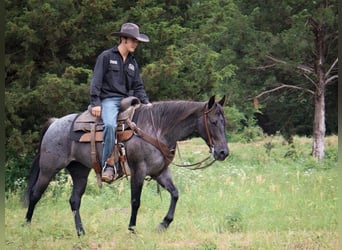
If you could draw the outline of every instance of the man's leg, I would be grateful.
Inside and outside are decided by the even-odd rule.
[[[102,112],[101,116],[104,123],[103,143],[102,166],[104,170],[102,177],[102,180],[108,182],[113,181],[114,177],[114,166],[107,166],[106,163],[107,159],[111,156],[115,145],[115,133],[117,125],[117,117],[119,112],[120,106],[121,98],[113,97],[115,98],[107,98],[102,101]]]

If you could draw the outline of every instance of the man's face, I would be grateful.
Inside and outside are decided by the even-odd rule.
[[[133,53],[137,47],[139,43],[139,41],[137,39],[133,38],[127,38],[124,44],[125,44],[126,49],[130,52]]]

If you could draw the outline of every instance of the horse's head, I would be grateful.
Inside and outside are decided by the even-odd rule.
[[[226,99],[225,95],[219,102],[215,102],[215,96],[212,96],[206,104],[203,114],[203,119],[199,119],[199,128],[198,128],[200,135],[206,142],[209,147],[211,152],[216,160],[223,161],[229,154],[229,149],[227,143],[225,132],[225,123],[226,125],[223,108]]]

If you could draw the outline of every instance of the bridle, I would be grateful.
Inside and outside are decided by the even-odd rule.
[[[208,114],[213,110],[214,106],[209,109],[208,108],[203,112],[204,122],[205,130],[207,138],[207,144],[209,148],[209,152],[212,153],[214,152],[214,146],[212,142],[212,138],[211,134],[209,130],[209,127]],[[206,107],[208,107],[208,104],[206,104]]]
[[[181,167],[186,167],[192,170],[201,169],[206,168],[212,165],[216,160],[214,159],[206,165],[202,166],[202,164],[211,158],[214,152],[214,146],[212,142],[212,138],[211,134],[209,130],[208,118],[208,114],[213,110],[214,106],[208,110],[208,105],[207,103],[203,112],[203,118],[207,140],[207,144],[209,148],[210,155],[204,159],[196,163],[192,164],[180,164],[172,163],[175,153],[175,149],[170,149],[162,142],[157,138],[151,136],[136,126],[136,124],[129,119],[126,120],[126,122],[130,128],[134,131],[134,134],[140,137],[153,145],[161,151],[167,161],[166,166],[171,163],[174,165]],[[154,127],[153,117],[151,112],[152,122]],[[180,156],[178,147],[176,147]]]
[[[216,160],[214,159],[210,162],[207,164],[203,166],[201,165],[204,163],[212,157],[214,152],[214,145],[212,141],[212,137],[209,128],[208,114],[214,109],[214,106],[209,109],[208,106],[208,104],[207,103],[203,112],[203,118],[207,140],[206,142],[209,148],[209,151],[210,155],[204,159],[196,163],[190,164],[181,164],[171,163],[179,167],[186,167],[192,170],[203,169],[208,167],[212,165]],[[178,146],[177,144],[177,151],[178,153],[180,158],[181,158]]]

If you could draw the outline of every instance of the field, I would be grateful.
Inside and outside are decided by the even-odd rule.
[[[86,233],[84,237],[77,238],[68,201],[71,188],[70,180],[62,174],[51,184],[36,208],[31,225],[24,225],[25,209],[20,202],[20,192],[9,194],[5,202],[5,249],[68,249],[72,250],[91,249],[136,249],[140,250],[163,249],[194,249],[198,250],[225,249],[338,249],[337,216],[338,194],[337,135],[326,138],[326,159],[319,163],[310,157],[311,139],[295,137],[293,146],[287,145],[281,137],[268,137],[256,142],[248,143],[228,143],[232,154],[223,162],[217,162],[207,169],[194,171],[171,165],[174,180],[180,194],[174,221],[166,232],[158,233],[156,227],[165,215],[169,205],[169,194],[163,190],[159,193],[155,181],[146,181],[143,191],[141,205],[138,215],[137,226],[138,235],[131,235],[127,229],[130,213],[130,193],[129,182],[125,179],[98,189],[93,172],[89,178],[89,183],[82,201],[81,214]],[[197,162],[207,155],[208,150],[204,142],[198,139],[178,143],[182,158],[176,157],[175,162]]]

